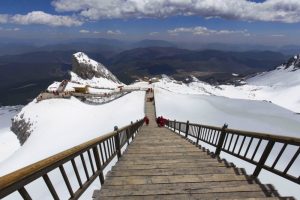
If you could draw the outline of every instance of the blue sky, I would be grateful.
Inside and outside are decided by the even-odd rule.
[[[142,0],[39,0],[0,0],[0,38],[39,38],[61,39],[72,38],[85,38],[90,37],[113,38],[127,40],[156,39],[205,43],[213,42],[232,43],[243,43],[275,45],[300,44],[299,36],[300,32],[300,1],[294,0],[270,0],[266,1],[258,0],[253,1],[240,0],[154,0],[150,2]]]

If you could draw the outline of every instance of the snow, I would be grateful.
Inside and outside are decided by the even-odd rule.
[[[104,66],[99,64],[98,62],[94,60],[89,58],[85,53],[81,52],[78,52],[74,54],[74,56],[80,64],[81,63],[91,64],[92,68],[93,66],[94,71],[97,71],[98,69],[98,65],[99,67],[103,67],[105,68]],[[106,74],[108,74],[107,70],[106,69]]]
[[[100,78],[94,77],[91,79],[83,79],[73,72],[69,72],[71,73],[71,81],[79,83],[83,85],[88,85],[93,87],[104,88],[110,88],[112,89],[124,84],[120,84],[108,79],[101,77]]]
[[[160,116],[162,116],[171,120],[184,121],[188,120],[192,123],[211,125],[221,127],[225,123],[229,124],[229,128],[261,132],[265,132],[269,134],[290,136],[300,138],[300,116],[288,110],[265,101],[257,101],[237,99],[232,99],[224,97],[196,94],[183,94],[186,87],[182,87],[177,93],[162,89],[163,85],[159,82],[160,88],[155,87],[156,113]],[[300,197],[300,186],[271,173],[263,170],[259,177],[262,183],[272,183],[281,195]],[[248,174],[252,174],[254,169],[253,165],[225,153],[221,153],[221,158],[225,158],[227,161],[232,162],[238,167],[245,168]],[[285,165],[285,161],[291,153],[296,151],[295,147],[291,146],[285,153],[275,168],[282,169]],[[300,175],[300,171],[294,167],[288,171],[297,177]],[[202,142],[199,143],[213,152],[215,148]],[[266,163],[275,158],[275,152],[272,151]],[[298,158],[295,165],[300,166],[300,159]],[[168,88],[168,84],[165,86]],[[259,149],[258,153],[261,153]]]
[[[216,86],[205,83],[194,79],[194,81],[188,84],[176,81],[166,76],[157,83],[154,84],[158,87],[162,87],[170,91],[183,94],[200,94],[218,96],[222,96],[236,99],[261,100],[269,101],[275,104],[290,110],[296,113],[300,113],[300,97],[299,93],[300,87],[300,70],[294,70],[293,66],[286,69],[284,68],[278,68],[272,71],[263,73],[251,78],[246,80],[246,84],[241,86],[227,85],[222,85]]]
[[[144,107],[145,91],[136,91],[128,94],[109,103],[101,105],[91,105],[83,103],[75,98],[67,99],[55,99],[45,100],[38,103],[32,102],[23,108],[16,118],[18,118],[23,114],[25,119],[29,119],[33,123],[31,136],[27,140],[22,147],[21,147],[8,158],[0,163],[0,176],[16,170],[50,156],[104,134],[113,131],[114,126],[122,127],[129,124],[133,121],[143,118],[144,114]],[[27,186],[28,190],[32,192],[37,199],[51,199],[49,192],[40,187],[44,184],[41,180],[37,180]],[[62,199],[66,199],[68,195],[59,171],[55,170],[50,173],[50,177],[61,195]],[[72,174],[72,166],[65,166],[68,175],[70,173],[71,181],[74,185],[73,188],[77,186],[75,174]],[[5,199],[20,199],[16,193]],[[84,195],[91,198],[91,192]],[[83,167],[79,168],[80,173],[83,173]],[[96,183],[92,188],[99,187]]]
[[[73,55],[79,64],[84,64],[89,67],[91,67],[93,71],[98,72],[104,77],[105,77],[112,81],[112,82],[120,84],[119,80],[102,64],[88,57],[85,53],[81,52],[78,52]]]
[[[199,95],[191,94],[180,94],[168,91],[160,88],[156,88],[155,91],[156,107],[158,115],[162,115],[170,120],[185,121],[190,120],[190,122],[221,127],[224,123],[228,123],[230,128],[244,130],[270,133],[280,135],[287,135],[296,137],[300,137],[300,115],[297,115],[290,111],[265,101],[255,101],[239,99],[234,99],[218,96]]]
[[[23,146],[10,157],[1,163],[0,168],[0,175],[2,175],[62,151],[104,134],[112,131],[114,126],[122,127],[131,123],[129,122],[141,119],[144,115],[144,100],[145,96],[144,92],[140,91],[128,94],[109,103],[101,105],[90,105],[82,102],[75,98],[67,99],[55,99],[45,100],[38,103],[32,102],[22,109],[16,118],[20,118],[23,113],[25,119],[29,120],[34,124],[31,128],[32,132],[30,136]],[[35,151],[37,149],[40,151]]]
[[[6,106],[0,107],[0,157],[0,162],[4,160],[13,154],[20,146],[20,144],[15,134],[11,131],[10,130],[11,122],[11,118],[12,118],[20,111],[23,106],[18,105],[20,106]]]

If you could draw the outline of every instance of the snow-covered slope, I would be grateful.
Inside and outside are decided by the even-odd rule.
[[[140,119],[144,116],[144,102],[145,92],[141,91],[137,92],[133,92],[109,103],[101,105],[90,105],[82,102],[75,98],[67,99],[54,99],[38,102],[40,103],[32,102],[24,107],[14,119],[23,118],[32,123],[31,130],[31,135],[27,140],[22,147],[11,156],[0,164],[0,176],[32,163],[69,148],[82,143],[106,133],[111,132],[116,125],[120,127],[130,124],[130,122]]]
[[[19,142],[16,136],[10,129],[11,123],[11,119],[20,111],[23,106],[3,106],[5,107],[0,107],[0,162],[10,156],[13,152],[17,150],[20,146]]]
[[[73,55],[72,62],[72,66],[71,81],[82,83],[86,85],[94,86],[98,87],[111,88],[116,87],[121,84],[122,84],[104,65],[90,58],[85,54],[82,52],[78,52]]]
[[[261,73],[245,80],[244,79],[245,84],[240,86],[230,85],[220,85],[216,86],[205,83],[198,80],[194,77],[192,77],[193,82],[186,84],[174,80],[166,76],[165,76],[155,85],[174,92],[184,94],[200,94],[220,96],[228,97],[229,98],[268,101],[290,110],[296,113],[300,113],[300,55],[299,55],[292,58],[286,63],[270,71]]]

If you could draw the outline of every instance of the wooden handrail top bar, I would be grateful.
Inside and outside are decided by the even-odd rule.
[[[75,156],[76,154],[80,153],[97,144],[116,135],[117,133],[127,129],[133,125],[134,125],[141,121],[140,119],[139,121],[134,123],[130,125],[125,126],[121,128],[116,131],[111,132],[93,139],[71,148],[44,159],[17,170],[1,177],[0,178],[0,190],[9,187],[9,186],[27,178],[39,172],[44,169],[52,167],[54,168],[55,164],[68,158],[73,155]]]
[[[261,138],[270,139],[277,141],[287,142],[291,144],[300,143],[300,138],[292,137],[288,136],[284,136],[281,134],[274,134],[259,132],[247,131],[235,129],[226,128],[226,132],[229,133],[233,133],[245,136],[250,136],[257,137]],[[212,129],[220,131],[222,131],[222,128],[214,126],[205,125],[192,123],[189,123],[189,125],[196,126],[200,126],[205,128]],[[181,123],[186,124],[186,122],[176,121],[177,123]],[[175,121],[170,121],[173,122]]]

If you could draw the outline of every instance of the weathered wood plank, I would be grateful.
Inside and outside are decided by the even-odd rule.
[[[179,188],[183,189],[200,188],[222,187],[230,186],[228,187],[236,186],[253,184],[253,182],[251,182],[243,180],[244,181],[230,181],[220,182],[217,184],[214,182],[186,183],[179,183],[159,184],[154,184],[126,185],[108,185],[104,184],[101,189],[106,189],[125,190],[147,190],[145,189],[152,190],[157,190],[162,188],[167,189]]]
[[[110,179],[107,179],[105,184],[110,185],[117,185],[138,184],[146,184],[165,183],[181,183],[186,182],[184,183],[199,182],[213,182],[226,181],[243,180],[247,180],[247,178],[246,177],[242,175],[238,175],[234,176],[231,174],[206,174],[202,175],[182,175],[160,176],[146,176],[140,177],[142,176],[121,177],[110,177]]]
[[[136,154],[134,155],[130,155],[123,158],[122,157],[122,161],[137,161],[142,160],[146,161],[163,160],[173,160],[180,159],[191,160],[189,161],[193,162],[193,160],[213,159],[209,156],[204,154],[196,155],[175,155],[157,156],[136,156]],[[140,155],[139,153],[138,155]]]
[[[133,165],[129,165],[125,162],[120,162],[115,166],[112,168],[116,170],[129,169],[160,169],[169,168],[170,170],[178,168],[182,168],[203,167],[214,167],[225,166],[224,163],[213,162],[205,163],[189,163],[163,164],[150,164],[152,165],[147,164]]]
[[[129,165],[149,164],[165,164],[182,163],[201,163],[216,162],[215,160],[208,158],[195,158],[194,160],[182,158],[181,159],[167,160],[145,160],[147,159],[139,160],[130,160],[129,158],[127,161],[125,157],[122,163],[125,163]]]
[[[167,176],[178,175],[190,175],[215,174],[230,174],[234,175],[238,173],[241,174],[245,173],[241,170],[236,170],[232,168],[220,167],[216,168],[193,168],[173,169],[174,170],[166,169],[151,169],[147,170],[143,169],[144,170],[115,170],[113,169],[107,176],[107,177],[114,176],[163,176],[169,175]]]
[[[167,189],[165,188],[164,187],[156,190],[140,189],[134,190],[116,190],[108,188],[109,189],[102,189],[101,196],[111,196],[109,197],[118,196],[140,196],[155,195],[159,195],[180,194],[203,194],[214,193],[214,194],[219,193],[223,193],[244,192],[253,192],[266,191],[270,191],[266,188],[267,187],[263,188],[256,184],[251,184],[253,185],[242,185],[230,187],[228,186],[224,187],[220,187],[198,188],[194,187],[187,189],[188,188],[184,188],[176,187]]]
[[[113,200],[129,200],[127,199],[136,200],[142,200],[140,199],[147,200],[155,200],[159,199],[164,200],[181,200],[185,199],[192,200],[209,200],[216,199],[220,200],[227,199],[245,199],[243,198],[249,199],[250,196],[252,200],[254,199],[252,198],[265,198],[265,195],[263,191],[260,191],[256,192],[241,192],[223,193],[219,193],[211,194],[213,193],[204,194],[198,195],[200,194],[181,194],[161,195],[157,195],[137,196],[128,196],[108,197],[104,197],[100,196],[98,200],[104,200],[108,199]]]

